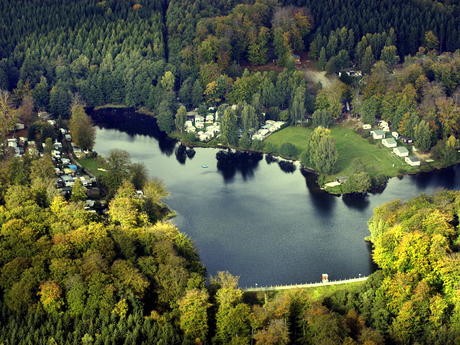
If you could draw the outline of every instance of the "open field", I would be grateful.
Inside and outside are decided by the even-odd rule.
[[[370,142],[356,133],[353,129],[342,126],[336,126],[331,129],[332,135],[336,141],[337,148],[339,155],[339,159],[337,163],[337,173],[328,177],[327,180],[332,180],[336,177],[343,176],[349,176],[359,163],[372,176],[380,175],[393,176],[403,173],[409,173],[419,171],[415,168],[411,167],[405,163],[403,158],[398,157],[393,154],[391,149],[383,147],[378,141],[374,141]],[[279,148],[281,144],[289,142],[295,145],[301,153],[305,150],[307,141],[313,132],[313,128],[297,127],[288,127],[275,133],[265,140],[266,143],[270,143]]]

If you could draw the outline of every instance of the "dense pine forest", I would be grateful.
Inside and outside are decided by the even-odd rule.
[[[307,290],[261,295],[245,293],[238,287],[238,278],[224,271],[208,279],[191,240],[168,221],[169,211],[161,200],[168,194],[160,182],[147,179],[146,167],[131,163],[126,152],[116,151],[101,160],[109,173],[97,182],[107,201],[105,212],[91,212],[85,207],[86,193],[79,182],[64,196],[56,188],[56,169],[51,156],[53,141],[64,138],[58,127],[69,127],[75,143],[85,150],[92,150],[95,134],[84,108],[108,105],[140,108],[156,117],[160,129],[192,143],[196,138],[183,130],[189,111],[206,116],[211,108],[221,115],[221,145],[274,153],[298,160],[325,175],[335,170],[319,147],[324,147],[338,161],[329,128],[341,119],[346,104],[364,124],[386,120],[406,138],[413,138],[419,150],[448,165],[458,161],[460,129],[460,4],[456,1],[335,0],[323,1],[151,0],[125,1],[1,0],[0,11],[0,141],[5,142],[18,122],[24,123],[37,149],[19,156],[2,146],[0,166],[0,345],[133,344],[335,344],[460,344],[460,227],[460,193],[445,191],[406,202],[396,201],[377,208],[369,222],[372,256],[379,269],[362,285],[316,295]],[[278,146],[253,139],[254,131],[268,119],[298,126],[316,126],[308,146],[300,150],[290,143]],[[359,80],[336,78],[328,87],[305,78],[305,65],[332,75],[352,69],[364,72]],[[37,117],[43,111],[51,113],[51,123]],[[357,171],[358,180],[363,180],[367,172]]]

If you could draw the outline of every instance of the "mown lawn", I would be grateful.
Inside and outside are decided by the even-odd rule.
[[[417,172],[416,168],[411,167],[405,163],[403,158],[398,157],[393,154],[391,149],[384,147],[377,141],[370,142],[356,133],[353,129],[341,126],[336,126],[331,129],[332,135],[336,141],[337,148],[339,155],[339,159],[337,163],[337,173],[328,177],[328,181],[340,176],[349,176],[354,170],[358,164],[361,164],[368,173],[372,176],[378,175],[395,176],[402,173],[413,172]],[[304,151],[306,146],[307,141],[313,132],[313,128],[297,127],[288,127],[273,134],[264,141],[270,143],[279,148],[281,144],[289,142],[295,145],[300,152]]]
[[[78,159],[78,161],[82,166],[96,177],[98,177],[105,173],[104,172],[97,169],[99,168],[103,168],[105,167],[105,163],[103,159],[99,157],[95,157],[97,158],[84,158]]]

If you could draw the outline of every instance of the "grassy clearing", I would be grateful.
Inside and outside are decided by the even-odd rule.
[[[404,173],[418,172],[418,169],[411,167],[405,163],[403,158],[398,157],[393,154],[391,149],[383,147],[378,141],[369,142],[368,139],[363,138],[352,129],[344,126],[336,126],[331,129],[332,135],[336,141],[339,158],[337,165],[337,173],[328,177],[327,180],[332,180],[340,176],[349,176],[354,170],[359,162],[371,176],[384,175],[391,177]],[[287,127],[270,136],[265,142],[270,143],[279,148],[284,143],[293,143],[301,153],[305,149],[307,141],[313,132],[313,128],[295,127]]]
[[[96,157],[94,158],[84,158],[78,159],[78,162],[87,170],[97,178],[101,176],[104,172],[97,169],[104,169],[105,165],[105,161],[100,157]]]

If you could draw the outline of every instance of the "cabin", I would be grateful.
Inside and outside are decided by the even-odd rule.
[[[386,138],[385,137],[385,132],[381,130],[372,130],[374,131],[370,131],[370,133],[372,136],[374,140],[378,140]]]
[[[195,120],[195,116],[199,115],[197,111],[188,111],[186,114],[186,118],[191,121]]]
[[[22,130],[26,127],[25,126],[23,123],[15,123],[15,130]]]
[[[405,162],[411,166],[420,166],[421,162],[420,161],[417,157],[413,156],[408,156],[406,157],[405,158]]]
[[[186,132],[189,133],[195,133],[196,131],[196,126],[195,128],[192,124],[192,126],[187,126],[185,129]]]
[[[205,118],[201,115],[196,115],[195,118],[195,124],[199,122],[204,122]]]
[[[13,148],[19,147],[18,146],[17,139],[13,138],[9,139],[7,139],[7,146]]]
[[[393,148],[397,147],[397,143],[395,139],[393,138],[386,138],[382,140],[383,147],[384,146],[388,148]]]
[[[214,116],[212,114],[208,114],[205,119],[205,123],[213,123],[214,121]]]
[[[409,152],[407,148],[402,146],[398,146],[393,149],[393,153],[400,157],[405,157],[409,156]]]
[[[347,76],[352,77],[362,77],[362,72],[360,70],[354,71],[356,70],[350,70],[346,72]]]

